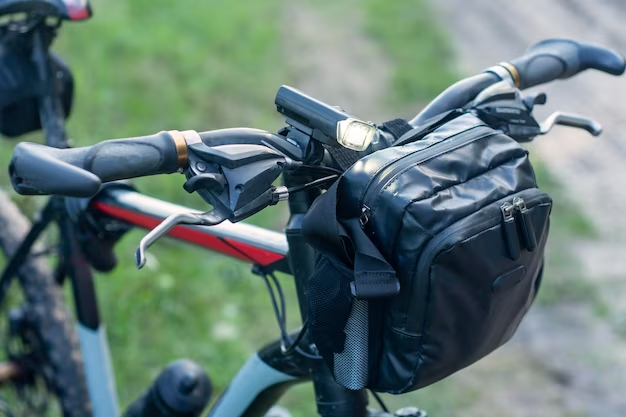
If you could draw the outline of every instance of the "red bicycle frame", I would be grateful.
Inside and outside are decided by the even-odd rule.
[[[168,236],[257,265],[273,270],[289,272],[286,260],[288,252],[288,244],[284,234],[272,231],[245,223],[231,223],[227,221],[216,226],[206,227],[191,225],[178,226],[169,231]],[[141,194],[125,187],[108,187],[95,197],[87,207],[87,211],[94,211],[135,226],[150,230],[159,224],[162,220],[171,215],[183,212],[198,212],[198,211]]]

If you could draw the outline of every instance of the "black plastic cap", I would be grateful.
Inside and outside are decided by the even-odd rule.
[[[154,387],[155,392],[160,399],[163,406],[172,411],[174,415],[194,416],[199,416],[207,405],[212,394],[212,386],[209,378],[202,368],[192,361],[186,359],[182,359],[171,363],[165,368],[159,376]]]

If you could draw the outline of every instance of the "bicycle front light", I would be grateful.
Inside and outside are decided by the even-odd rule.
[[[347,148],[357,151],[364,151],[371,145],[376,133],[376,127],[372,125],[353,118],[349,118],[337,122],[337,139],[338,143]]]

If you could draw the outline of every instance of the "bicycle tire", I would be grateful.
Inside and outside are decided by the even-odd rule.
[[[60,287],[54,281],[52,272],[43,258],[30,256],[20,267],[17,273],[17,280],[23,293],[24,301],[28,307],[29,321],[41,347],[41,354],[49,371],[45,381],[51,394],[56,398],[64,417],[91,417],[92,413],[79,344],[72,317],[64,301]],[[30,222],[13,202],[8,195],[0,190],[0,246],[6,257],[14,253],[30,228]]]

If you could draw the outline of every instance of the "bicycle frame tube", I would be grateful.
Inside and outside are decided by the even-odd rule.
[[[295,384],[310,380],[308,360],[296,354],[285,356],[280,352],[280,342],[274,342],[251,357],[231,382],[230,386],[213,408],[210,417],[262,417],[286,390]],[[168,236],[254,264],[260,265],[267,271],[273,270],[289,273],[289,267],[287,263],[288,245],[285,235],[248,224],[225,222],[217,226],[207,227],[189,225],[176,227],[170,231]],[[113,185],[105,188],[86,205],[86,214],[103,214],[145,229],[152,229],[168,216],[182,212],[197,212],[197,210],[174,204],[141,194],[124,186]],[[96,343],[82,350],[99,351],[106,347],[106,343]]]
[[[292,386],[299,383],[310,381],[311,377],[310,372],[313,360],[304,357],[296,353],[285,355],[281,352],[280,343],[277,341],[268,345],[252,356],[240,370],[227,389],[215,404],[208,417],[263,417],[271,406]],[[292,339],[297,335],[292,334]]]
[[[96,293],[93,280],[93,275],[88,264],[82,254],[76,238],[75,226],[70,218],[65,213],[59,220],[63,250],[63,260],[65,268],[71,279],[78,321],[77,326],[84,366],[94,417],[118,416],[118,404],[115,386],[115,382],[104,325],[100,321]]]
[[[190,225],[178,226],[170,231],[169,236],[196,245],[254,264],[260,265],[266,270],[280,271],[290,273],[287,263],[288,245],[284,234],[272,231],[244,223],[235,223],[225,222],[216,226],[206,227]],[[132,191],[124,187],[110,187],[105,189],[91,201],[87,209],[100,213],[145,229],[152,229],[168,216],[183,212],[200,212],[197,210],[170,203]]]
[[[318,413],[323,417],[366,417],[367,395],[365,391],[351,391],[337,385],[323,360],[307,359],[296,353],[285,355],[281,352],[279,341],[267,346],[249,359],[209,414],[214,417],[262,417],[289,387],[297,383],[313,380]],[[295,280],[302,319],[307,319],[306,296],[307,281],[314,267],[314,252],[306,243],[301,233],[302,219],[319,193],[316,189],[290,196],[289,205],[291,213],[286,235],[243,223],[234,224],[227,222],[213,227],[179,226],[170,231],[170,236],[262,267],[264,271],[279,271],[292,274]],[[92,273],[82,254],[76,238],[76,228],[66,211],[59,211],[57,219],[62,233],[64,271],[70,276],[77,310],[78,327],[89,390],[95,417],[106,417],[118,415],[113,373],[110,364],[110,356],[104,328],[100,322]],[[86,208],[146,229],[152,229],[169,215],[193,210],[143,195],[125,188],[106,187]],[[54,89],[54,79],[40,33],[35,33],[33,57],[41,80],[48,86],[39,98],[40,117],[48,145],[61,148],[68,146],[61,106]],[[309,338],[305,337],[301,344],[315,347]],[[285,176],[285,185],[290,186],[290,178]]]
[[[306,359],[297,354],[283,355],[277,341],[252,356],[239,372],[211,412],[211,417],[262,417],[272,404],[293,384],[313,380],[318,411],[322,417],[363,417],[367,415],[367,395],[365,391],[350,391],[338,385],[334,380],[326,364],[321,360]],[[302,319],[306,320],[306,289],[308,279],[314,267],[314,253],[301,234],[301,225],[303,217],[318,194],[314,190],[296,194],[289,199],[291,215],[285,235],[244,223],[225,222],[217,226],[207,227],[187,225],[178,226],[170,231],[169,236],[254,264],[260,265],[266,270],[275,270],[293,274],[295,280]],[[87,212],[103,214],[139,227],[151,229],[168,216],[177,213],[198,211],[143,195],[124,186],[118,187],[112,186],[102,190],[87,206]],[[306,336],[301,345],[313,345]],[[285,183],[288,187],[290,179],[286,177]]]

